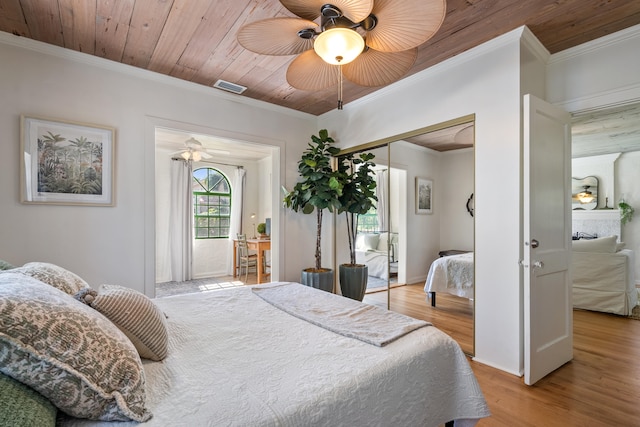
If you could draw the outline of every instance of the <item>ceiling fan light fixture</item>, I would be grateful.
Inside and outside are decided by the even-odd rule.
[[[319,34],[314,43],[314,50],[325,62],[334,65],[342,65],[350,63],[355,59],[363,52],[365,45],[364,40],[360,34],[353,30],[348,28],[332,28]]]
[[[582,204],[587,204],[592,202],[595,198],[592,193],[592,192],[588,191],[590,186],[584,186],[584,191],[581,192],[577,194],[578,201]]]

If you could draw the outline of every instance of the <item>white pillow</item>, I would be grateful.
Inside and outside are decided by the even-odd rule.
[[[379,239],[379,235],[372,233],[365,233],[357,235],[356,240],[356,250],[362,251],[373,250],[377,248]]]
[[[390,248],[388,248],[388,244],[389,234],[386,232],[384,232],[379,234],[378,244],[377,245],[376,249],[380,251],[386,251]]]
[[[614,253],[616,252],[617,248],[617,235],[587,240],[581,239],[572,241],[572,245],[573,251],[580,252]]]

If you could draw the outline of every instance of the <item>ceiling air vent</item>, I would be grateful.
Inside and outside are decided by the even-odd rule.
[[[216,82],[213,86],[215,88],[221,89],[227,91],[237,94],[241,94],[248,88],[243,86],[219,79]]]

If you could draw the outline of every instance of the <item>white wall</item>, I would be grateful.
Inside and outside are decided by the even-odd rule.
[[[640,55],[637,54],[640,48],[640,24],[579,46],[552,55],[547,67],[547,100],[573,113],[598,109],[608,106],[623,104],[640,99]]]
[[[468,149],[445,152],[441,157],[440,176],[438,183],[438,190],[441,194],[441,199],[442,210],[445,214],[441,216],[440,225],[440,250],[452,249],[472,251],[474,247],[474,218],[468,212],[466,208],[467,201],[474,191],[474,149]]]
[[[623,197],[635,210],[633,220],[622,226],[621,239],[626,244],[626,248],[635,251],[635,275],[636,285],[640,287],[640,152],[633,152],[623,153],[617,161],[615,166],[616,172],[616,203]]]
[[[405,177],[407,193],[406,204],[406,235],[399,238],[406,239],[407,256],[405,270],[406,283],[424,282],[430,264],[438,255],[440,244],[440,221],[444,214],[442,207],[442,193],[438,186],[441,181],[440,176],[441,166],[440,161],[441,153],[401,141],[391,143],[391,164],[406,171]],[[433,214],[416,214],[415,193],[416,177],[431,179],[434,183],[433,196]]]
[[[74,271],[94,286],[104,283],[119,284],[150,293],[155,281],[155,242],[154,125],[168,121],[181,123],[185,129],[255,143],[279,146],[281,150],[279,179],[290,188],[297,179],[296,163],[310,136],[317,132],[317,119],[313,116],[251,100],[128,66],[0,32],[0,127],[3,131],[0,143],[0,218],[0,258],[17,265],[36,260],[56,263]],[[21,113],[111,126],[116,128],[116,207],[29,205],[19,203],[19,123]],[[281,280],[298,280],[300,269],[313,262],[313,222],[303,215],[278,211],[285,226],[279,228]]]

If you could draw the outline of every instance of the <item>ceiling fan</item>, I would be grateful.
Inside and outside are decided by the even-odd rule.
[[[272,18],[249,23],[241,28],[237,37],[239,43],[245,48],[256,53],[268,55],[298,55],[289,65],[286,75],[288,83],[294,88],[311,91],[321,90],[338,84],[338,109],[342,109],[342,77],[360,86],[383,86],[398,80],[409,71],[416,59],[419,46],[431,38],[439,29],[446,14],[446,0],[280,0],[281,5],[300,18]]]
[[[213,157],[206,152],[201,142],[192,137],[184,142],[185,149],[171,154],[174,155],[179,155],[186,160],[200,161],[202,158],[207,159]]]

